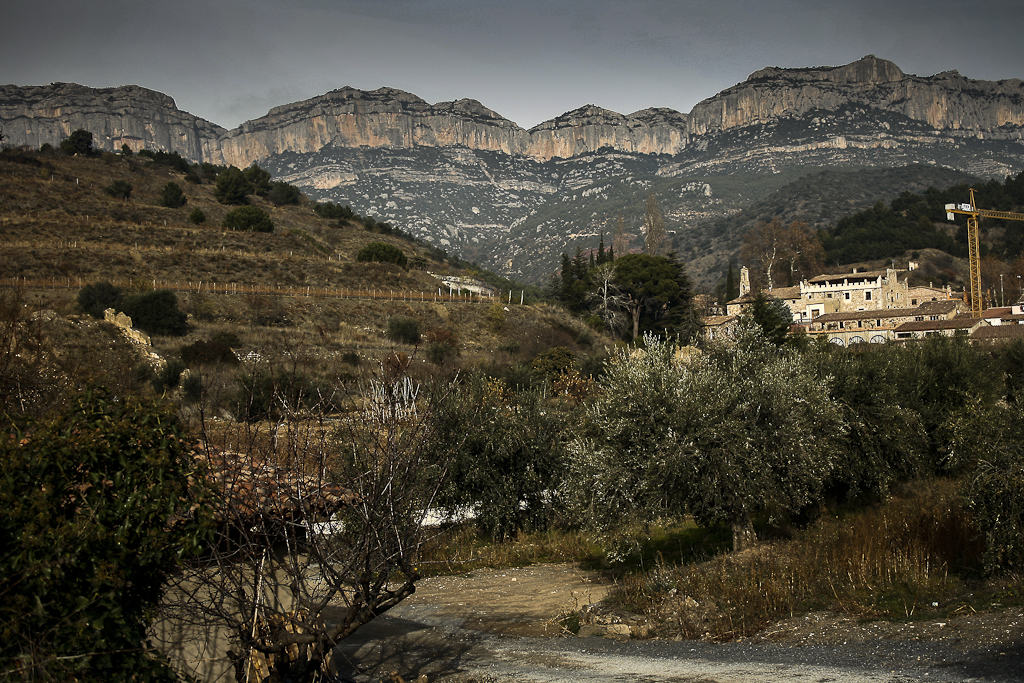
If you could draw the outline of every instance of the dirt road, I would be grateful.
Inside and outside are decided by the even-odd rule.
[[[859,623],[835,615],[811,614],[778,624],[746,642],[722,644],[633,638],[625,625],[581,629],[577,637],[563,628],[561,617],[602,599],[610,586],[599,574],[578,571],[569,565],[543,565],[517,569],[478,571],[466,576],[425,579],[414,597],[367,626],[343,644],[342,651],[357,667],[350,675],[356,682],[386,680],[392,671],[411,681],[424,674],[430,680],[454,683],[643,681],[649,683],[765,683],[778,681],[854,683],[1024,681],[1024,610],[1018,609],[971,620],[913,624]]]

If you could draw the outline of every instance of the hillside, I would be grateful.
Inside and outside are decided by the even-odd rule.
[[[303,360],[323,376],[353,377],[358,368],[398,351],[412,358],[417,375],[451,372],[459,367],[528,364],[535,355],[553,346],[566,346],[582,357],[612,343],[553,306],[519,305],[521,290],[509,302],[506,289],[501,320],[493,320],[496,299],[437,296],[440,287],[446,296],[449,288],[430,274],[475,275],[438,258],[438,251],[395,235],[368,231],[357,220],[342,224],[318,217],[305,199],[299,205],[275,207],[257,196],[249,200],[273,216],[273,233],[239,232],[221,229],[220,223],[231,208],[215,201],[211,183],[189,184],[182,174],[141,157],[103,153],[94,157],[6,150],[0,156],[0,220],[5,238],[0,247],[0,269],[16,282],[27,281],[26,302],[55,312],[63,319],[81,321],[52,331],[55,338],[81,345],[86,366],[106,367],[103,326],[76,316],[75,298],[82,285],[108,280],[130,291],[175,287],[180,308],[188,314],[189,332],[183,337],[153,336],[153,348],[163,359],[177,358],[183,346],[227,334],[237,338],[236,353],[277,365]],[[404,269],[393,264],[357,262],[356,253],[368,243],[380,241],[395,245],[424,267]],[[389,321],[396,315],[416,320],[423,337],[420,345],[392,341],[387,335]],[[174,210],[158,206],[161,190],[169,182],[176,182],[185,192],[188,203]],[[132,184],[129,200],[114,199],[104,190],[117,180]],[[198,207],[207,217],[199,226],[188,221],[189,214]],[[448,346],[427,356],[431,339]],[[220,373],[226,387],[233,373]]]

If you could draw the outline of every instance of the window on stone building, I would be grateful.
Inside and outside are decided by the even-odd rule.
[[[868,301],[872,300],[872,292],[870,291],[865,291],[865,300]]]

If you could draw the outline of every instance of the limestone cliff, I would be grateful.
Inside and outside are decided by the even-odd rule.
[[[1024,125],[1024,81],[1014,79],[995,82],[970,80],[951,70],[928,78],[905,74],[894,64],[871,55],[846,66],[799,69],[766,68],[752,74],[747,80],[699,103],[689,115],[690,136],[706,136],[730,129],[788,117],[799,117],[816,110],[834,110],[850,103],[900,114],[925,123],[938,130],[994,139],[1020,139]]]
[[[173,99],[161,93],[134,85],[96,89],[69,83],[54,83],[47,86],[28,86],[0,85],[0,117],[7,144],[26,145],[37,148],[45,144],[56,146],[74,130],[84,129],[93,133],[95,146],[99,149],[120,150],[126,143],[134,152],[144,148],[174,151],[189,159],[205,161],[217,147],[216,142],[227,131],[223,128],[178,109]]]
[[[616,151],[646,154],[676,154],[684,149],[686,142],[686,116],[670,109],[647,109],[625,116],[590,104],[538,125],[530,130],[526,155],[537,159],[568,158],[608,148]]]

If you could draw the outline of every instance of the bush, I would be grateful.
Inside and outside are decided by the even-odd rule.
[[[210,337],[210,342],[218,344],[234,349],[240,347],[242,344],[241,340],[236,333],[229,331],[221,331],[214,334]]]
[[[166,390],[172,390],[178,386],[182,373],[186,370],[186,366],[178,359],[171,358],[167,361],[153,379],[152,384],[154,391],[160,393]]]
[[[180,348],[181,359],[189,366],[200,364],[237,364],[238,360],[231,348],[224,344],[213,341],[206,341],[200,340]]]
[[[247,203],[247,196],[253,192],[252,186],[243,172],[239,169],[233,166],[218,174],[214,189],[214,196],[220,203],[238,205]]]
[[[388,320],[387,332],[387,336],[390,340],[401,343],[412,344],[419,344],[421,337],[419,320],[404,316],[393,316]]]
[[[161,289],[134,295],[127,297],[123,300],[122,311],[132,318],[133,326],[150,334],[170,335],[177,336],[183,335],[187,330],[187,315],[178,308],[177,297],[171,290]]]
[[[572,368],[575,361],[575,357],[571,350],[565,347],[555,347],[539,354],[534,359],[532,365],[535,372],[541,377],[553,382],[558,376]]]
[[[203,224],[206,220],[206,216],[204,212],[197,207],[192,210],[189,214],[188,219],[192,224],[198,225]]]
[[[274,226],[269,215],[259,208],[251,206],[244,206],[233,210],[226,215],[222,223],[223,228],[240,231],[245,230],[268,233],[273,232]]]
[[[99,320],[104,317],[104,311],[109,308],[119,309],[124,295],[123,290],[107,281],[101,281],[84,286],[77,295],[77,303],[80,310]]]
[[[346,221],[353,219],[357,216],[348,205],[343,206],[329,202],[318,202],[313,207],[314,212],[322,218],[331,220]]]
[[[164,187],[161,194],[160,205],[169,208],[178,208],[185,205],[187,201],[182,189],[176,182],[168,182]]]
[[[276,181],[271,183],[269,192],[267,194],[267,199],[276,206],[291,205],[297,205],[301,202],[302,194],[297,187],[281,181]]]
[[[72,155],[80,154],[86,156],[91,156],[95,154],[93,146],[93,134],[83,129],[79,129],[71,133],[69,137],[61,142],[59,147],[61,151],[67,154]]]
[[[70,407],[52,421],[31,426],[29,438],[0,438],[0,508],[0,533],[5,551],[0,554],[3,600],[0,604],[0,619],[6,635],[0,649],[6,679],[70,681],[173,681],[176,677],[165,661],[151,655],[143,644],[165,582],[185,558],[198,553],[209,539],[214,507],[206,498],[205,477],[197,477],[192,448],[172,410],[124,396],[116,398],[98,391],[76,398]],[[4,435],[14,432],[9,424],[3,425]]]
[[[133,189],[132,185],[122,180],[117,180],[103,190],[110,196],[119,199],[128,200]]]
[[[393,263],[404,268],[407,264],[407,258],[402,250],[392,244],[380,242],[373,242],[366,245],[358,252],[356,261],[361,262],[370,262]]]
[[[504,326],[506,319],[504,308],[502,304],[498,303],[494,303],[489,308],[487,316],[487,324],[490,331],[496,334],[500,332]]]
[[[442,365],[446,360],[454,355],[456,351],[451,345],[438,341],[429,341],[426,346],[426,356],[429,361],[436,365]]]

